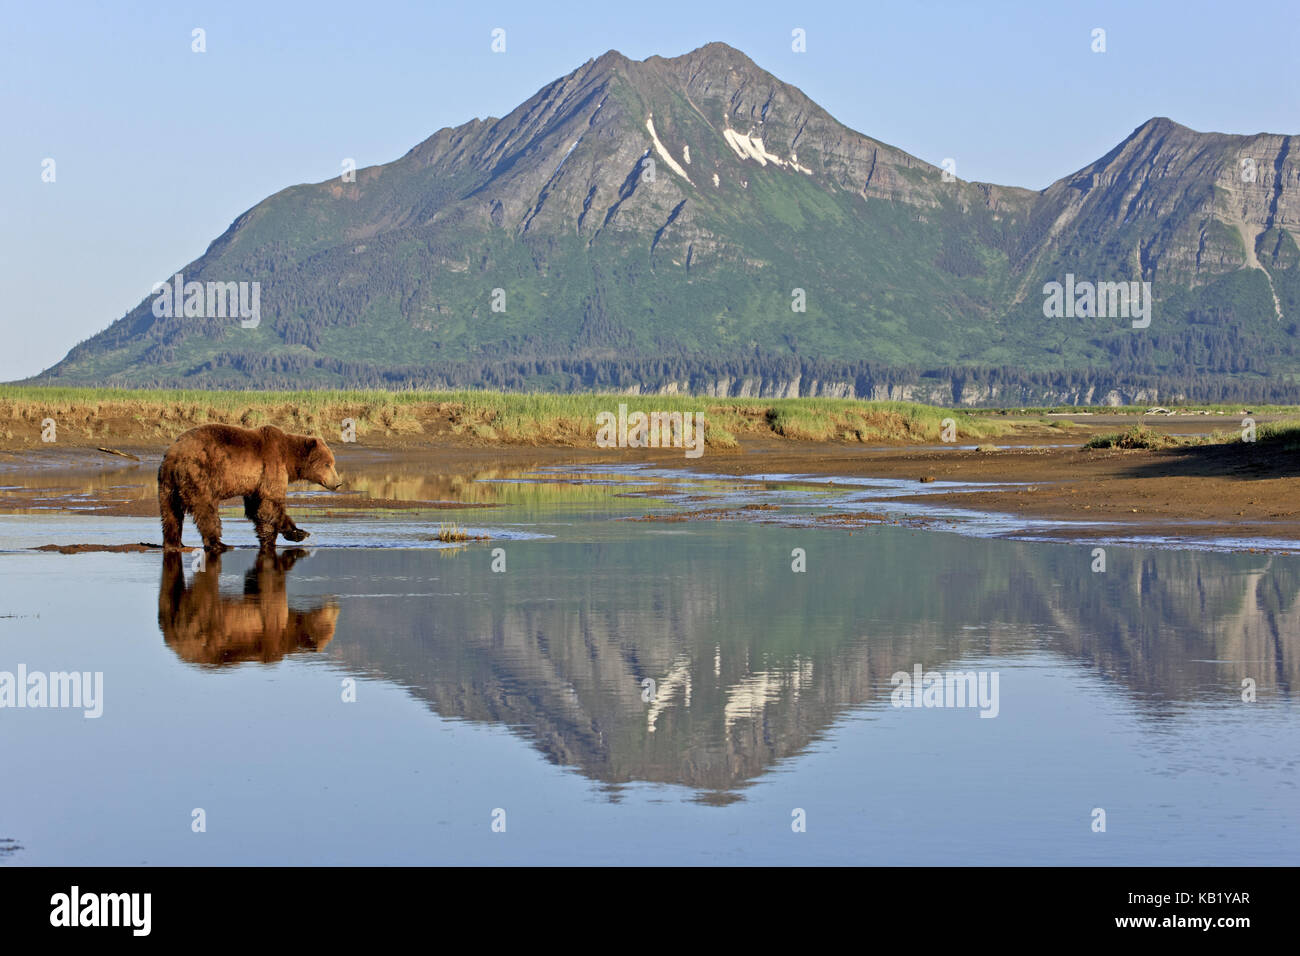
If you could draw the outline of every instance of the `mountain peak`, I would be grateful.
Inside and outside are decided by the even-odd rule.
[[[599,62],[610,59],[628,62],[646,63],[654,61],[667,62],[675,62],[703,56],[723,57],[731,59],[738,58],[748,61],[749,57],[742,51],[722,41],[710,41],[685,53],[674,56],[666,56],[659,54],[653,54],[640,60],[636,60],[615,49],[611,48],[592,62]]]
[[[742,51],[722,41],[712,41],[685,53],[674,57],[653,56],[647,58],[647,62],[653,60],[660,60],[670,63],[678,63],[706,58],[714,58],[719,60],[742,61],[746,64],[754,65],[752,60]]]
[[[1177,123],[1168,117],[1158,116],[1149,119],[1140,125],[1134,132],[1147,132],[1168,131],[1173,129],[1182,130],[1188,130],[1189,128]]]
[[[625,64],[636,62],[619,51],[611,48],[604,53],[588,62],[586,66],[598,69],[615,69]]]
[[[685,53],[670,57],[656,54],[638,60],[612,48],[584,64],[584,68],[617,69],[644,65],[676,67],[702,61],[708,61],[731,68],[746,68],[759,69],[755,63],[742,51],[722,41],[711,41]]]

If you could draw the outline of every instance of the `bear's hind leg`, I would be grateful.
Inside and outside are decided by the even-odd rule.
[[[193,510],[196,525],[203,540],[205,550],[219,552],[231,549],[221,541],[222,525],[216,505],[210,502],[205,502],[195,506]]]
[[[168,551],[178,551],[182,549],[182,532],[185,508],[181,495],[165,481],[160,481],[159,492],[160,515],[162,527],[164,549]]]

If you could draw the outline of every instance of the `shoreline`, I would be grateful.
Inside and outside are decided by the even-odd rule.
[[[1300,454],[1255,444],[1187,446],[1157,450],[1084,449],[1082,436],[1061,448],[1063,435],[1021,436],[1010,445],[982,451],[956,447],[830,444],[774,438],[748,440],[737,449],[710,450],[700,459],[654,450],[535,445],[409,442],[333,444],[343,474],[353,465],[399,461],[433,475],[466,475],[487,470],[624,465],[823,487],[837,478],[917,481],[914,488],[887,496],[893,503],[968,510],[1038,522],[1061,522],[1062,534],[1072,539],[1156,538],[1300,540]],[[157,512],[150,499],[115,500],[110,489],[82,491],[73,502],[54,492],[67,481],[126,472],[136,484],[151,482],[166,441],[145,444],[123,442],[118,450],[138,457],[137,461],[100,451],[90,443],[0,451],[0,513],[18,513],[36,508],[85,514],[146,516]],[[351,497],[337,501],[337,507],[410,507],[399,501]],[[867,502],[887,497],[854,482],[856,500]],[[995,486],[979,490],[944,490],[944,482]],[[1033,536],[1059,538],[1049,526],[1040,526]],[[450,508],[425,502],[418,507]],[[1106,522],[1091,527],[1075,522]]]
[[[918,484],[916,493],[889,497],[894,502],[972,510],[1046,522],[1108,522],[1105,527],[1070,526],[1069,537],[1081,539],[1126,537],[1257,538],[1300,541],[1300,455],[1257,445],[1237,444],[1147,450],[1020,447],[990,451],[886,449],[870,452],[824,449],[815,454],[790,454],[780,449],[761,449],[752,456],[716,457],[706,465],[687,465],[687,469],[748,477],[766,474],[808,475],[815,486],[835,477],[925,480],[980,484],[1005,482],[1009,486],[986,490],[930,491]],[[860,501],[876,500],[869,488],[862,488]]]

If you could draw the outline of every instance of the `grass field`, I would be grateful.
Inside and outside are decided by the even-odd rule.
[[[58,441],[157,442],[199,424],[211,422],[257,426],[270,423],[291,431],[317,433],[336,440],[350,419],[358,439],[392,440],[445,437],[486,444],[582,445],[595,443],[597,414],[627,406],[628,412],[691,412],[703,418],[708,447],[733,448],[745,437],[777,437],[798,441],[909,444],[941,441],[945,418],[954,420],[954,440],[966,442],[1008,434],[1023,422],[975,417],[962,411],[903,402],[870,402],[847,399],[754,399],[659,395],[396,391],[248,391],[154,390],[0,386],[0,435],[7,443],[39,441],[42,423],[52,419],[60,432]]]

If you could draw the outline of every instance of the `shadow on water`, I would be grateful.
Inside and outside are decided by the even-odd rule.
[[[296,652],[318,652],[333,639],[340,609],[337,603],[327,599],[307,611],[289,607],[285,577],[295,564],[309,552],[295,548],[272,555],[261,553],[245,575],[242,595],[227,595],[220,592],[221,557],[207,557],[205,568],[194,572],[192,583],[186,584],[184,558],[175,552],[165,554],[158,599],[158,622],[166,643],[183,661],[210,669],[248,662],[275,663]]]

